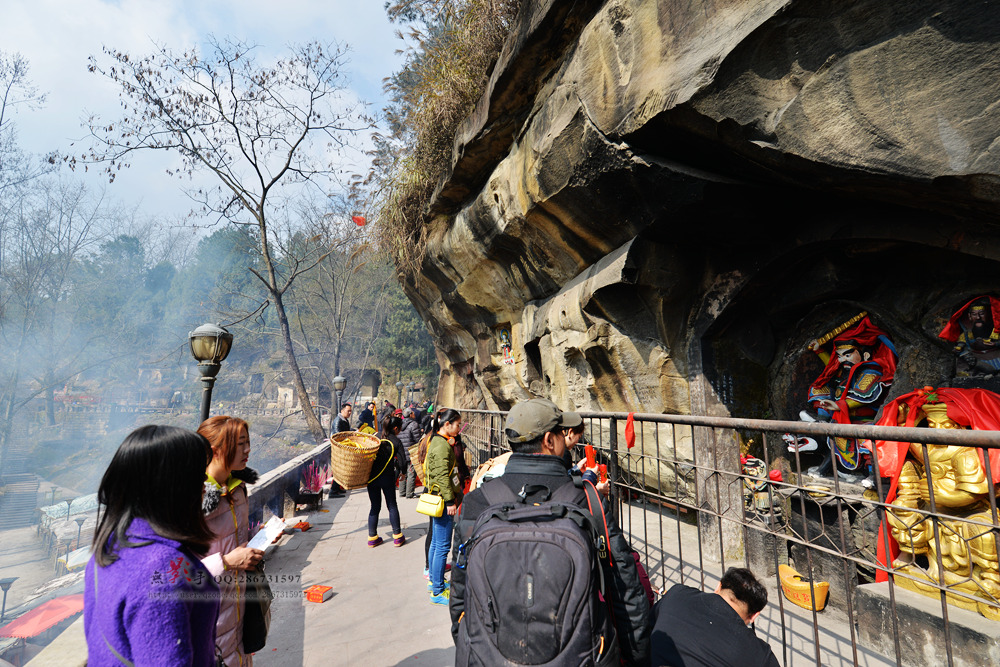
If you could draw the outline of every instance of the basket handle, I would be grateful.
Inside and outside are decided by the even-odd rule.
[[[370,478],[367,483],[369,484],[380,476],[387,468],[389,464],[393,461],[395,453],[395,446],[389,439],[384,439],[379,442],[389,442],[392,449],[391,453],[382,469],[375,475]]]

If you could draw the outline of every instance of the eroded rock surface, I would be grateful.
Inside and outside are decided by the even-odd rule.
[[[434,333],[443,370],[439,404],[503,409],[527,396],[548,396],[565,408],[792,418],[801,404],[803,389],[818,371],[804,345],[862,309],[893,335],[901,356],[893,395],[949,379],[953,363],[936,333],[952,307],[979,293],[1000,293],[1000,13],[991,2],[729,0],[568,2],[529,2],[494,72],[488,92],[459,132],[452,173],[439,185],[423,271],[404,286]],[[499,331],[510,330],[514,364],[503,363]]]

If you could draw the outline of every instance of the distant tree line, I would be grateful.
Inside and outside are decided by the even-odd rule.
[[[19,56],[0,53],[0,148],[0,457],[4,457],[18,415],[37,398],[47,398],[47,420],[54,421],[52,395],[81,373],[104,378],[103,387],[129,383],[142,365],[166,367],[193,363],[187,348],[187,332],[204,322],[221,322],[237,336],[223,376],[242,379],[253,373],[290,374],[293,365],[301,383],[300,366],[314,369],[310,376],[331,379],[348,369],[373,368],[390,377],[434,377],[437,372],[430,335],[399,287],[391,262],[369,242],[369,228],[353,224],[350,215],[357,205],[349,193],[336,196],[302,187],[277,199],[275,182],[263,185],[274,204],[259,196],[256,213],[230,191],[228,203],[205,194],[205,204],[215,215],[207,229],[150,217],[139,210],[125,208],[58,169],[60,159],[26,155],[19,147],[13,115],[45,102],[28,79],[27,64]],[[305,389],[298,396],[307,409],[314,400]],[[299,165],[293,179],[301,180],[305,169]],[[248,218],[240,217],[239,210],[254,213]]]

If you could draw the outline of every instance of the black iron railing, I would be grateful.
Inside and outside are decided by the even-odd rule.
[[[875,459],[874,489],[844,482],[837,476],[824,480],[807,475],[798,453],[773,457],[768,453],[786,451],[780,437],[787,433],[815,436],[822,446],[828,436],[917,443],[928,461],[928,444],[992,449],[1000,448],[1000,432],[849,425],[673,415],[634,414],[634,447],[625,444],[626,413],[584,413],[585,435],[608,467],[617,518],[625,533],[642,556],[654,584],[665,588],[681,582],[711,590],[728,565],[747,566],[769,582],[771,614],[757,622],[757,633],[771,642],[783,664],[914,664],[915,654],[931,655],[924,664],[976,664],[976,640],[965,639],[980,630],[987,640],[1000,630],[1000,582],[996,559],[1000,549],[996,489],[988,484],[989,510],[962,519],[937,511],[934,486],[928,483],[929,509],[916,509],[887,502],[890,482],[880,476]],[[885,512],[908,513],[919,526],[928,521],[933,529],[933,560],[902,568],[877,554],[892,551]],[[467,456],[472,467],[509,449],[503,433],[503,412],[463,410]],[[794,606],[781,592],[781,565],[795,566],[808,586],[804,607]],[[744,474],[739,453],[748,449],[765,463],[766,470],[782,469],[781,481]],[[921,605],[911,590],[916,584],[938,598],[940,604]],[[934,576],[964,557],[972,562],[944,579]],[[829,584],[829,603],[824,611],[814,608],[824,583]],[[993,480],[989,457],[982,456],[986,480]],[[913,634],[913,623],[927,625],[924,638]],[[978,659],[993,659],[980,651]]]

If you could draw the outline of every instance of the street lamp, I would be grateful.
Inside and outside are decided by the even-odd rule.
[[[72,544],[72,538],[64,538],[60,540],[65,549],[64,562],[64,566],[67,572],[69,571],[69,558],[70,548]],[[58,559],[58,550],[57,552],[57,561]]]
[[[341,411],[342,394],[346,386],[347,381],[345,377],[338,375],[333,380],[333,385],[336,392],[337,400],[336,404],[338,413]]]
[[[83,524],[87,521],[86,517],[77,517],[74,521],[78,524],[78,529],[77,548],[80,548],[80,543],[82,528]]]
[[[413,402],[413,398],[414,382],[410,381],[407,385],[408,391],[408,403],[412,403]]]
[[[206,420],[209,416],[212,391],[216,375],[219,371],[222,362],[228,356],[234,336],[221,326],[205,323],[189,333],[189,339],[191,351],[195,359],[199,362],[198,366],[203,386],[200,423]]]
[[[395,385],[398,391],[397,402],[397,407],[400,407],[402,403],[402,390],[405,384],[401,381],[397,381]]]
[[[2,588],[3,594],[3,598],[2,607],[0,607],[0,622],[2,622],[4,618],[7,594],[13,583],[19,577],[8,577],[4,578],[0,578],[0,588]]]

